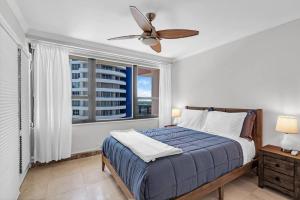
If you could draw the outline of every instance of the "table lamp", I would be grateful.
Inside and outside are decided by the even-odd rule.
[[[287,139],[287,134],[294,134],[298,133],[298,125],[297,120],[295,117],[291,116],[278,116],[276,127],[276,131],[280,132],[285,133],[285,134],[281,142],[281,150],[284,152],[291,152],[293,147],[292,147],[290,142]]]
[[[177,125],[179,121],[179,119],[181,115],[181,110],[178,108],[172,108],[172,118],[174,119],[173,122],[174,125]]]

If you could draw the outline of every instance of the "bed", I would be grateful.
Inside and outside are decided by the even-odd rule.
[[[215,111],[230,112],[243,112],[254,111],[256,115],[253,131],[253,152],[247,152],[251,147],[251,143],[236,140],[180,127],[170,127],[157,129],[147,130],[143,134],[167,144],[179,147],[183,150],[183,154],[158,159],[154,162],[146,163],[144,162],[127,148],[113,138],[107,138],[103,144],[102,163],[102,172],[106,165],[115,180],[128,199],[146,200],[175,199],[179,200],[190,199],[198,199],[211,192],[217,189],[219,190],[219,199],[223,199],[224,195],[223,186],[227,183],[250,171],[253,167],[257,166],[257,161],[255,155],[262,145],[262,109],[242,109],[214,108]],[[186,109],[197,110],[204,110],[210,108],[204,107],[191,107],[187,106]]]

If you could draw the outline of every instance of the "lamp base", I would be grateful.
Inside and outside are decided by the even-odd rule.
[[[284,134],[282,141],[281,139],[281,143],[280,148],[281,146],[281,151],[287,153],[291,153],[291,152],[293,148],[291,144],[291,142],[288,138],[288,134]]]
[[[176,125],[180,122],[180,118],[176,117],[174,117],[173,122],[173,123],[171,124]]]
[[[282,148],[281,148],[281,151],[285,153],[291,153],[293,151],[291,150],[286,149]]]

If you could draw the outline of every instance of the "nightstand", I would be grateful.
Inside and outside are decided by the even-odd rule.
[[[281,151],[280,147],[275,146],[271,145],[267,145],[260,150],[259,155],[259,187],[263,187],[266,186],[275,189],[293,197],[295,199],[300,200],[300,155],[293,156],[289,153],[285,153]]]

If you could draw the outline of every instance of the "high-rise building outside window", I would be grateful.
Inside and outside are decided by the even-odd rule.
[[[72,95],[73,117],[73,123],[97,122],[98,121],[116,120],[151,117],[158,117],[158,111],[159,70],[155,69],[119,63],[110,62],[89,58],[74,56],[70,56],[70,62],[72,82]]]
[[[157,69],[132,65],[104,61],[96,59],[74,56],[70,56],[70,63],[72,82],[72,96],[73,118],[73,123],[79,123],[128,119],[154,117],[158,117],[159,89],[159,70]]]

